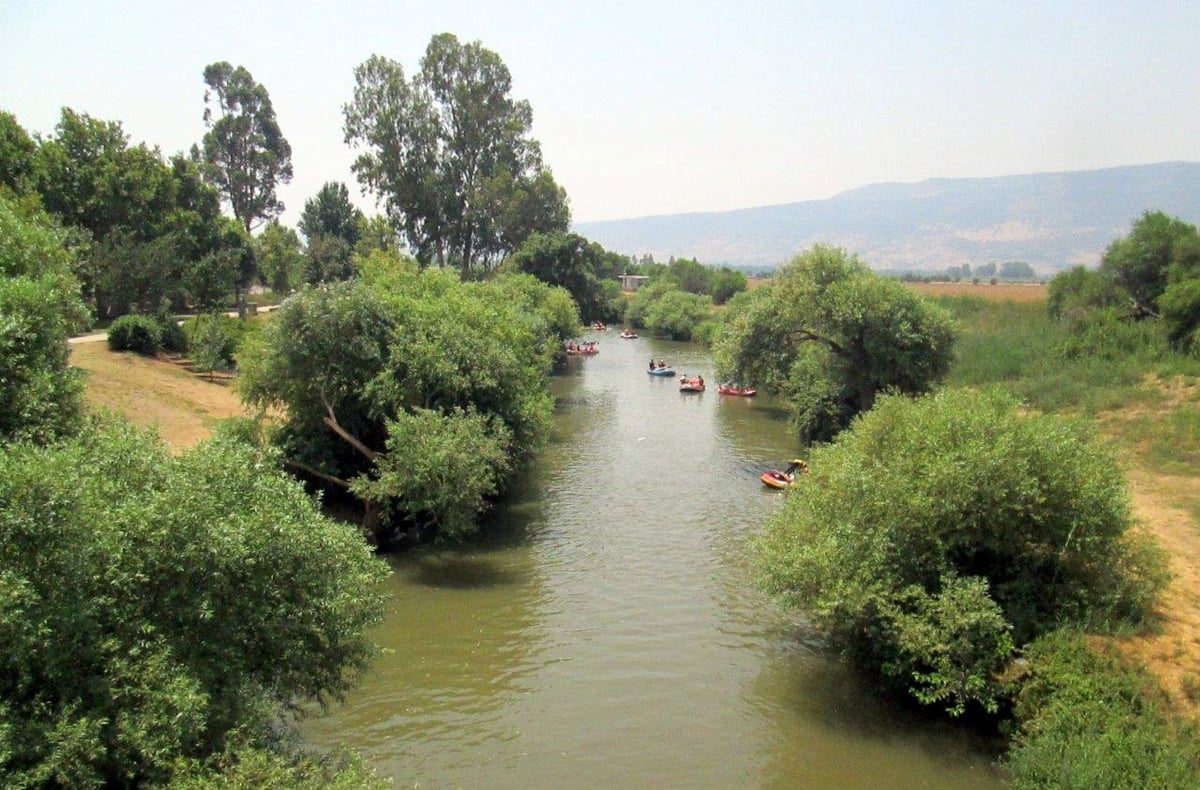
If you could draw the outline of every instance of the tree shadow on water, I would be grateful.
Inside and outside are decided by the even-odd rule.
[[[410,579],[413,583],[434,588],[463,590],[492,588],[520,583],[525,575],[500,562],[495,557],[439,554],[422,558],[412,566]]]

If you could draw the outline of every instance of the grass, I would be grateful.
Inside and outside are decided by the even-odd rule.
[[[948,381],[951,386],[978,387],[1003,386],[1030,407],[1047,412],[1071,412],[1092,415],[1111,410],[1153,404],[1160,394],[1148,377],[1200,376],[1200,360],[1169,352],[1153,323],[1135,324],[1108,320],[1073,326],[1048,318],[1044,303],[992,301],[977,297],[943,296],[936,300],[956,316],[960,325],[959,354]]]

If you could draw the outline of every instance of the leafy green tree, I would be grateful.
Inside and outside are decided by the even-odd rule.
[[[1002,692],[997,676],[1016,647],[1067,622],[1090,624],[1136,622],[1146,615],[1165,582],[1165,564],[1152,544],[1132,539],[1128,491],[1111,449],[1100,443],[1081,422],[1021,412],[1016,402],[1002,395],[947,391],[917,399],[888,395],[831,444],[813,451],[810,473],[773,519],[757,547],[760,567],[769,590],[789,595],[847,653],[922,702],[959,713],[976,704],[993,711]]]
[[[291,147],[281,132],[267,89],[255,81],[247,69],[221,61],[206,66],[203,73],[206,86],[204,120],[208,128],[203,140],[203,172],[230,204],[234,215],[248,234],[261,221],[277,216],[285,208],[275,192],[278,185],[289,183],[292,177]]]
[[[0,442],[15,441],[48,442],[75,429],[81,414],[82,383],[77,372],[68,365],[67,335],[84,325],[88,315],[80,298],[80,286],[73,273],[73,258],[64,245],[64,235],[40,209],[24,208],[0,189]]]
[[[432,37],[417,73],[408,81],[400,63],[375,55],[356,68],[354,99],[344,107],[346,142],[363,150],[352,167],[361,185],[382,199],[394,224],[402,229],[420,264],[457,265],[465,281],[475,267],[492,265],[514,250],[534,231],[567,231],[569,216],[565,194],[542,164],[540,146],[529,134],[533,116],[528,102],[511,99],[511,74],[499,56],[476,42],[463,45],[450,33]]]
[[[288,416],[280,437],[292,467],[324,483],[357,494],[367,507],[366,527],[377,536],[410,529],[452,538],[475,529],[475,519],[541,442],[547,429],[552,402],[545,382],[560,341],[555,334],[566,294],[525,277],[518,283],[465,284],[436,269],[418,273],[369,261],[359,279],[301,292],[288,301],[265,330],[259,343],[250,345],[239,357],[239,385],[247,401],[260,407],[285,409]],[[431,466],[435,457],[447,465],[439,470]]]
[[[1025,262],[1015,261],[1011,262],[1005,262],[1000,265],[999,272],[999,278],[1003,280],[1016,281],[1029,281],[1036,280],[1037,276],[1031,265]]]
[[[1114,307],[1120,302],[1121,295],[1111,279],[1098,271],[1081,266],[1077,266],[1057,274],[1047,285],[1047,308],[1050,316],[1057,319],[1078,317],[1079,313],[1097,307]]]
[[[1200,350],[1200,276],[1192,279],[1186,279],[1170,284],[1159,297],[1158,304],[1163,319],[1167,327],[1169,341],[1176,347],[1185,352],[1192,352]]]
[[[748,280],[744,273],[727,267],[723,267],[712,272],[710,278],[710,293],[715,304],[722,305],[726,303],[734,296],[748,289]]]
[[[360,215],[359,224],[359,239],[355,248],[355,254],[359,256],[366,256],[375,251],[382,251],[390,254],[399,255],[403,254],[403,245],[400,235],[392,223],[385,215],[374,215],[369,218]]]
[[[686,292],[694,294],[710,294],[711,269],[701,264],[695,259],[673,259],[668,266],[668,275],[676,281],[677,287]]]
[[[713,348],[719,376],[783,393],[791,403],[800,438],[806,442],[827,440],[857,415],[870,409],[879,393],[891,390],[907,394],[923,394],[944,378],[953,359],[954,324],[948,312],[922,298],[897,281],[876,276],[861,261],[839,249],[818,245],[779,269],[774,284],[732,299]]]
[[[299,223],[299,230],[310,240],[316,237],[336,237],[342,239],[352,248],[358,243],[361,233],[361,223],[365,220],[362,212],[350,203],[348,188],[344,184],[336,182],[327,182],[314,197],[306,201]]]
[[[221,61],[205,66],[204,79],[206,86],[204,120],[208,128],[202,143],[202,171],[229,203],[246,236],[262,221],[278,216],[285,207],[277,197],[276,186],[290,182],[293,174],[290,145],[281,132],[267,89],[255,81],[247,69]],[[239,316],[245,318],[245,291],[257,273],[255,269],[238,278],[235,293]],[[200,152],[194,148],[193,155],[198,157]]]
[[[1131,301],[1134,318],[1157,315],[1157,299],[1167,287],[1172,270],[1200,272],[1200,234],[1194,226],[1160,212],[1146,212],[1134,225],[1130,234],[1113,242],[1106,251],[1101,261],[1100,272],[1109,278]]]
[[[197,167],[179,155],[165,164],[156,150],[140,145],[131,147],[119,123],[101,121],[65,108],[54,136],[40,144],[36,156],[37,187],[45,207],[67,225],[82,229],[94,244],[80,246],[80,274],[86,298],[94,304],[101,319],[115,317],[134,308],[153,313],[166,300],[176,309],[182,309],[184,271],[216,248],[219,238],[219,204],[215,191],[201,181]]]
[[[533,233],[505,263],[504,270],[525,272],[548,284],[565,288],[574,299],[585,322],[614,320],[618,315],[619,285],[615,292],[604,285],[613,278],[610,256],[600,245],[576,234],[558,233]]]
[[[290,293],[304,282],[305,258],[301,250],[299,238],[295,231],[272,220],[267,224],[256,238],[260,273],[275,294],[283,296]]]
[[[308,240],[307,251],[306,279],[312,283],[348,278],[353,273],[352,261],[355,248],[360,238],[363,214],[350,203],[348,190],[343,183],[327,182],[315,197],[307,201],[298,226]]]
[[[675,340],[691,340],[698,325],[710,315],[712,306],[712,297],[671,289],[648,308],[644,321],[645,327],[657,335]]]
[[[381,618],[380,581],[388,573],[353,528],[325,519],[301,487],[275,470],[275,460],[235,441],[217,439],[173,458],[166,448],[132,429],[109,424],[47,449],[13,445],[0,449],[0,636],[6,648],[0,654],[0,772],[15,786],[154,786],[247,747],[266,750],[276,737],[276,711],[310,700],[340,699],[376,652],[365,632]]]
[[[673,281],[665,278],[659,278],[651,280],[636,291],[628,301],[625,308],[624,321],[632,326],[644,328],[648,326],[648,316],[653,305],[667,294],[677,290]]]
[[[46,209],[66,224],[84,228],[95,238],[103,238],[120,229],[143,241],[153,240],[167,231],[166,222],[173,208],[176,188],[171,169],[165,166],[157,150],[141,145],[131,147],[119,122],[107,122],[64,108],[54,135],[39,146],[37,154],[38,189]]]
[[[0,111],[0,186],[8,189],[15,195],[20,196],[34,191],[36,183],[35,168],[37,145],[22,126],[17,121],[14,115],[5,111]]]

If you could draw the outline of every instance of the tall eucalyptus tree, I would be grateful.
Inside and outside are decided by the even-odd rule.
[[[543,164],[539,143],[531,137],[532,112],[528,102],[511,98],[512,76],[500,57],[477,42],[462,44],[450,33],[432,37],[416,74],[408,80],[400,63],[375,54],[355,70],[356,85],[352,101],[344,106],[346,142],[361,151],[352,167],[362,187],[383,202],[391,219],[402,229],[420,264],[457,265],[466,280],[474,267],[494,265],[533,232],[565,232],[570,224],[566,195]]]

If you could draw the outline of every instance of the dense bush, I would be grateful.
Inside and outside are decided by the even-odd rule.
[[[121,317],[114,321],[108,331],[108,345],[112,351],[132,351],[140,354],[152,356],[164,350],[162,325],[158,320],[150,316],[139,314],[129,314]]]
[[[9,198],[0,189],[0,441],[50,441],[75,429],[81,414],[82,382],[78,371],[69,365],[67,335],[83,326],[87,313],[80,297],[80,284],[72,272],[75,259],[65,246],[65,235],[30,199],[23,203]]]
[[[1097,625],[1139,620],[1165,582],[1163,564],[1155,549],[1126,535],[1131,519],[1125,482],[1111,452],[1078,422],[1024,413],[1006,396],[949,391],[913,401],[899,396],[884,397],[833,444],[813,452],[811,469],[758,543],[759,561],[767,587],[790,597],[845,650],[892,685],[958,714],[973,702],[993,710],[1002,691],[993,677],[1008,661],[1013,648],[1069,620]]]
[[[378,584],[387,567],[373,557],[355,529],[324,518],[300,486],[276,471],[275,459],[228,440],[214,440],[175,457],[148,436],[117,425],[88,430],[74,440],[47,448],[17,445],[0,448],[0,666],[0,772],[8,786],[131,787],[164,784],[178,771],[190,772],[212,759],[270,746],[277,738],[277,710],[304,701],[340,698],[375,652],[365,633],[381,616]]]
[[[1188,732],[1162,712],[1163,700],[1151,677],[1126,665],[1118,656],[1090,649],[1080,635],[1060,631],[1034,641],[1024,652],[1028,671],[1014,709],[1017,730],[1014,749],[1006,760],[1015,788],[1129,788],[1188,788],[1200,786],[1200,754],[1194,732]]]

